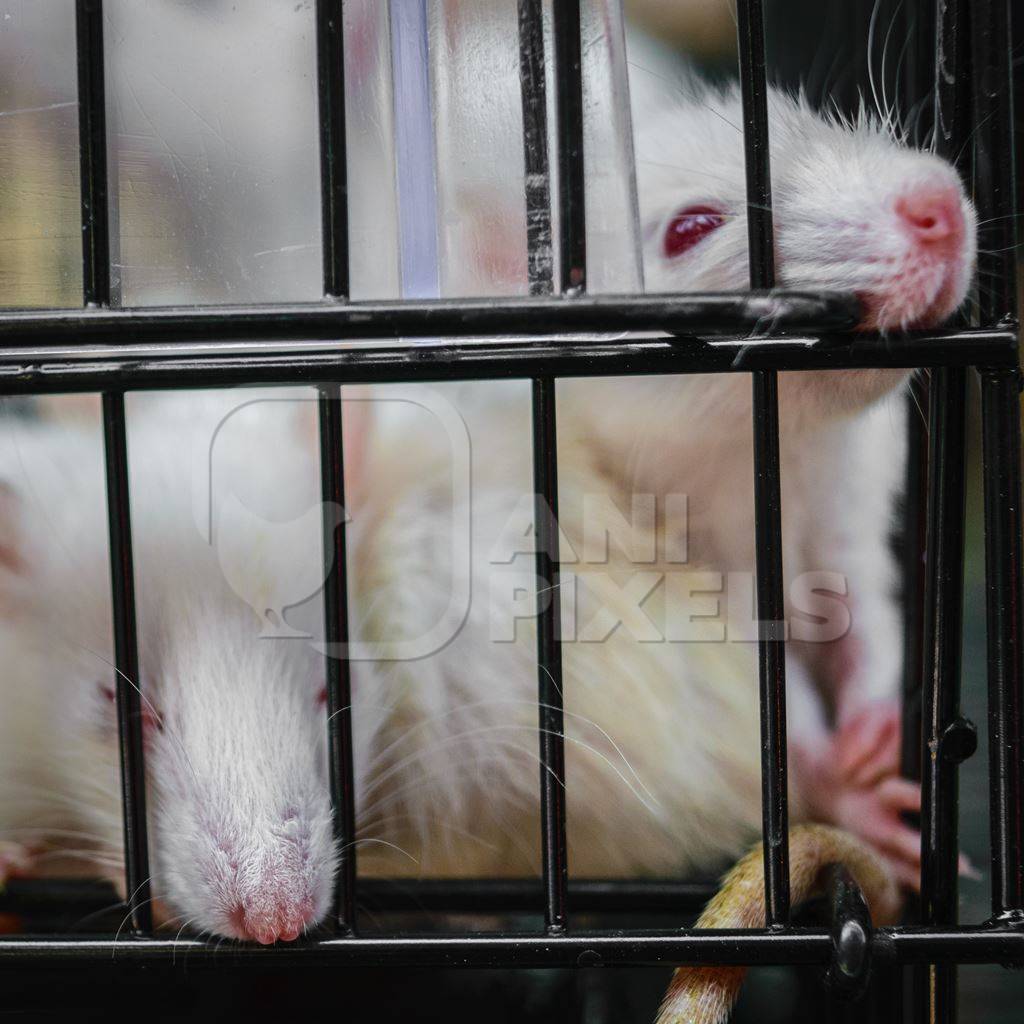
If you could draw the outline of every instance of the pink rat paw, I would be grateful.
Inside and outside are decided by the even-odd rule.
[[[841,776],[853,784],[865,786],[899,772],[902,723],[901,707],[897,702],[879,702],[867,705],[841,721],[832,739],[832,756],[836,758],[836,767]]]
[[[915,890],[920,888],[921,834],[902,819],[905,812],[919,812],[921,805],[921,784],[899,777],[901,722],[898,704],[880,703],[871,705],[854,714],[838,728],[810,771],[809,798],[812,814],[864,839],[884,858],[900,883]]]

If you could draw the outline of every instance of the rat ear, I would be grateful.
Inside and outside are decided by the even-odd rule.
[[[27,563],[23,553],[24,548],[21,527],[22,505],[21,497],[14,487],[5,481],[0,480],[0,573],[5,572],[24,576],[27,572]]]

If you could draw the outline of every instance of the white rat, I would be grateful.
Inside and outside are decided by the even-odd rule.
[[[296,937],[324,915],[330,902],[336,862],[326,778],[323,660],[307,641],[266,640],[262,611],[309,596],[287,588],[321,558],[318,530],[304,545],[278,543],[290,520],[317,502],[317,474],[312,458],[290,458],[296,447],[287,422],[261,405],[230,415],[216,434],[204,425],[204,403],[180,395],[151,413],[128,418],[138,602],[140,670],[149,785],[153,892],[175,926],[267,943]],[[0,649],[4,663],[0,741],[0,837],[24,848],[11,867],[45,871],[49,858],[73,851],[124,890],[103,466],[98,419],[91,424],[23,424],[8,420],[0,448],[0,473],[6,484],[2,529]],[[241,594],[228,585],[244,564],[247,584]],[[214,513],[212,545],[204,537],[206,507]],[[244,502],[250,513],[241,517],[225,495]],[[219,418],[242,399],[219,402]],[[209,479],[209,503],[194,500]]]
[[[672,643],[672,631],[694,615],[716,617],[672,586],[673,565],[664,547],[687,537],[688,567],[704,574],[695,590],[718,591],[722,603],[750,607],[754,566],[751,382],[745,373],[720,375],[561,381],[558,406],[565,570],[575,574],[575,635],[564,642],[571,870],[579,874],[697,870],[738,851],[759,823],[756,675],[749,633],[738,643]],[[919,805],[919,789],[898,777],[901,632],[890,537],[903,460],[903,370],[784,373],[780,378],[784,553],[787,584],[789,720],[793,815],[839,824],[871,843],[903,884],[918,885],[921,838],[900,816]],[[479,845],[440,867],[489,872],[536,866],[534,742],[528,736],[535,684],[534,647],[528,622],[512,644],[493,626],[525,611],[504,571],[533,571],[524,544],[509,549],[507,535],[522,535],[523,495],[529,495],[528,418],[511,385],[483,384],[453,392],[474,444],[473,594],[466,622],[442,653],[413,663],[396,662],[361,670],[377,689],[406,689],[394,745],[440,786],[454,825],[473,821]],[[769,111],[779,285],[855,292],[863,302],[862,329],[887,331],[940,325],[964,299],[975,265],[975,215],[952,166],[933,155],[905,148],[865,116],[854,123],[821,117],[802,102],[773,91]],[[648,288],[665,291],[744,289],[749,281],[739,94],[702,89],[680,104],[639,116],[637,157]],[[380,425],[366,463],[390,483],[355,522],[357,556],[375,567],[363,575],[374,637],[423,634],[444,616],[453,568],[437,551],[451,459],[402,420]],[[593,565],[580,551],[597,495],[610,495],[626,517],[637,494],[655,499],[659,548],[653,561],[612,550],[610,566]],[[384,806],[401,812],[402,828],[386,834],[429,865],[438,846],[437,817],[417,800],[431,787],[421,778],[407,801],[392,796]],[[402,731],[419,721],[434,741],[422,749]],[[508,847],[526,834],[525,858]],[[507,746],[500,758],[492,750],[496,736]]]
[[[615,513],[586,497],[610,493],[627,514],[634,491],[656,496],[656,523],[633,532],[645,572],[668,577],[683,526],[666,494],[688,495],[688,571],[749,574],[754,570],[749,377],[740,375],[562,382],[559,410],[565,552],[576,553],[578,638],[564,649],[571,871],[582,875],[692,871],[736,855],[759,825],[759,749],[753,649],[749,643],[669,643],[684,596],[637,574],[636,553],[609,546],[607,566],[587,556],[587,534]],[[449,389],[468,426],[475,478],[471,498],[453,491],[452,432],[428,409],[379,419],[348,466],[353,469],[352,573],[354,636],[371,645],[372,659],[353,664],[361,865],[377,873],[519,875],[538,866],[536,673],[530,608],[536,586],[520,529],[530,493],[527,409],[509,382]],[[320,557],[318,540],[297,550],[271,516],[235,523],[212,549],[187,532],[190,417],[169,401],[131,426],[143,689],[147,697],[154,891],[179,926],[263,942],[292,939],[326,914],[337,857],[330,836],[323,744],[322,663],[314,643],[264,636],[258,594],[276,594],[300,560]],[[782,375],[783,511],[787,579],[822,570],[847,576],[851,628],[840,641],[792,643],[789,666],[794,815],[836,821],[868,838],[902,880],[912,883],[920,841],[897,817],[918,800],[916,788],[895,778],[898,629],[886,535],[899,476],[901,423],[882,399],[907,377],[898,371]],[[5,708],[0,749],[0,828],[19,844],[7,858],[14,867],[45,843],[79,847],[112,877],[119,877],[120,825],[110,681],[106,552],[100,452],[72,431],[32,427],[0,465],[9,488],[1,553]],[[826,122],[806,107],[773,93],[771,119],[780,284],[855,290],[865,299],[865,327],[888,329],[939,324],[963,298],[974,263],[974,217],[952,169],[932,156],[903,150],[877,128]],[[638,145],[648,284],[668,291],[746,287],[740,103],[734,93],[709,93],[644,121]],[[276,518],[297,518],[317,498],[312,451],[294,443],[290,461],[270,460],[267,430],[261,419],[228,458],[234,481],[262,507],[285,494],[297,496]],[[414,643],[438,623],[444,628],[414,660],[389,660],[381,644]],[[468,570],[445,539],[465,512],[472,526]],[[252,586],[227,586],[222,558],[245,558]],[[837,608],[791,592],[791,620]],[[468,572],[473,584],[468,607],[451,617],[452,598]],[[664,642],[636,642],[652,626]]]
[[[904,882],[917,882],[918,837],[899,824],[890,801],[911,798],[908,790],[884,778],[897,771],[901,634],[895,568],[889,547],[895,497],[903,482],[903,393],[910,372],[898,369],[780,374],[783,534],[790,639],[788,660],[795,780],[816,816],[844,824],[884,849]],[[904,148],[862,113],[855,122],[820,117],[802,100],[771,91],[769,105],[777,277],[779,287],[852,291],[862,300],[862,328],[885,332],[940,326],[964,300],[975,268],[976,216],[954,169],[937,156]],[[587,407],[639,409],[629,432],[617,430],[615,416],[589,415],[585,427],[640,491],[685,490],[690,496],[688,529],[691,555],[721,571],[754,572],[754,549],[750,379],[742,373],[571,386],[589,399]],[[641,118],[637,159],[648,287],[659,292],[743,288],[748,284],[740,103],[737,91],[700,91],[685,102]],[[815,642],[807,628],[810,605],[800,582],[821,571],[839,575],[850,626],[831,642]],[[805,697],[809,683],[821,693],[823,714]],[[863,783],[885,779],[873,796]],[[831,720],[837,731],[830,737],[823,727]]]

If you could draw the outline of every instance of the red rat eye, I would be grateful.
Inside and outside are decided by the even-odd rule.
[[[725,215],[720,211],[710,206],[693,206],[678,211],[672,218],[666,228],[663,241],[663,251],[665,256],[671,259],[679,256],[690,249],[716,228],[720,227],[725,222]]]
[[[327,706],[328,698],[327,688],[325,684],[320,690],[317,696],[317,705],[323,707]]]

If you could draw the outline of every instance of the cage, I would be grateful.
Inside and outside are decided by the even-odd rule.
[[[1010,5],[994,0],[908,5],[890,16],[906,35],[905,62],[894,83],[927,122],[933,100],[937,147],[969,180],[984,229],[980,269],[987,283],[972,312],[948,330],[909,333],[898,340],[851,331],[857,314],[850,296],[776,290],[765,50],[765,4],[739,0],[737,14],[748,201],[750,292],[738,294],[643,295],[621,13],[615,0],[520,0],[492,21],[468,5],[318,1],[308,74],[315,72],[320,165],[321,287],[273,304],[134,305],[128,264],[114,256],[106,83],[127,36],[111,33],[101,0],[76,0],[74,18],[80,165],[81,301],[75,308],[5,309],[0,317],[0,389],[8,397],[89,391],[102,393],[128,905],[123,933],[68,935],[59,924],[93,895],[80,884],[11,884],[7,907],[29,914],[34,934],[0,935],[0,967],[70,980],[77,965],[144,996],[181,967],[266,975],[268,990],[327,967],[403,969],[424,985],[438,968],[569,969],[580,979],[553,984],[560,1013],[570,1001],[587,1021],[623,1011],[607,994],[600,966],[773,964],[828,968],[833,991],[860,994],[873,963],[872,1020],[955,1019],[958,964],[1022,964],[1024,944],[1020,449]],[[902,926],[873,929],[847,879],[836,873],[825,925],[792,924],[789,896],[785,657],[781,638],[767,633],[758,639],[767,928],[706,933],[683,926],[711,892],[707,883],[570,881],[567,863],[563,713],[559,605],[552,602],[536,615],[543,880],[418,883],[413,892],[418,908],[524,914],[529,927],[498,932],[360,934],[359,900],[410,913],[408,899],[357,877],[354,852],[342,857],[330,936],[264,949],[161,936],[152,929],[142,710],[138,692],[125,682],[139,675],[125,395],[137,390],[297,384],[317,387],[324,502],[345,505],[340,387],[351,384],[515,378],[530,381],[539,580],[558,585],[556,379],[639,374],[744,373],[753,383],[758,619],[784,618],[777,372],[907,366],[930,369],[927,430],[913,416],[905,521],[905,773],[922,780],[922,898]],[[982,401],[992,912],[981,924],[957,923],[958,765],[973,752],[974,733],[960,706],[967,380],[972,367],[980,377]],[[472,135],[482,129],[476,65],[460,62],[460,39],[488,30],[513,70],[485,100],[489,114],[512,125],[493,160],[521,152],[524,170],[501,195],[474,191]],[[329,757],[335,837],[347,851],[355,834],[350,681],[346,661],[327,658]],[[522,226],[525,278],[485,258],[477,238],[434,230],[468,196]],[[325,637],[335,644],[348,639],[344,529],[325,519],[324,538],[339,554],[324,587]],[[466,990],[522,1019],[529,1014],[500,988],[500,974],[481,974]],[[349,210],[349,179],[375,180],[388,179],[375,204]],[[375,147],[349,152],[347,124],[382,124]],[[633,928],[576,926],[626,911],[656,921]],[[372,229],[382,219],[391,226],[386,243]],[[851,4],[862,27],[873,9]],[[354,262],[352,239],[370,255]]]

